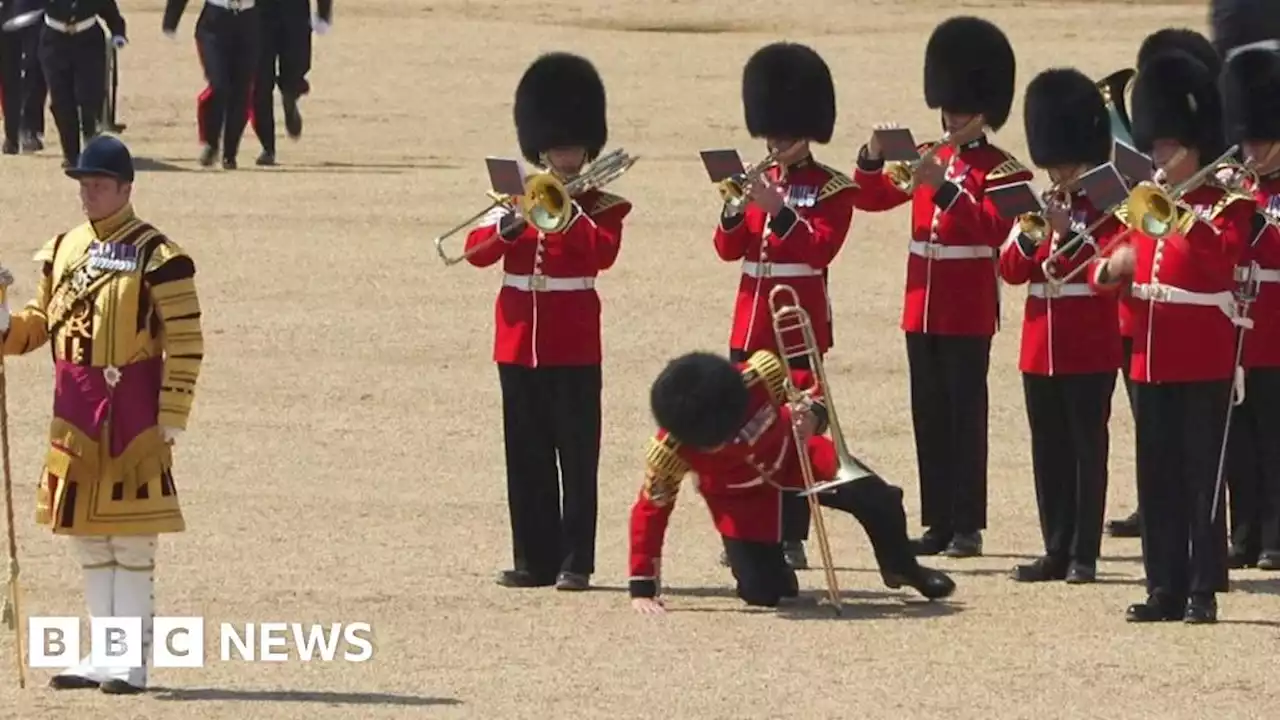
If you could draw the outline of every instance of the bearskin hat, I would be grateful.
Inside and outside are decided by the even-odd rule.
[[[1210,4],[1209,22],[1214,46],[1225,59],[1233,51],[1246,46],[1257,46],[1262,43],[1265,49],[1280,50],[1280,8],[1274,0],[1213,0]]]
[[[739,369],[725,357],[696,351],[672,360],[659,375],[652,385],[650,395],[651,410],[656,423],[681,442],[697,448],[714,447],[730,440],[743,425],[749,405],[750,396]]]
[[[984,115],[988,126],[998,131],[1008,119],[1015,90],[1016,61],[1013,49],[1006,35],[999,27],[984,19],[968,16],[959,16],[948,19],[935,28],[927,44],[924,71],[925,97],[929,108],[961,113],[980,113]]]
[[[836,103],[834,85],[829,67],[820,55],[808,46],[780,41],[761,48],[750,57],[743,70],[742,95],[746,125],[752,137],[775,137],[812,140],[819,143],[828,143],[832,137],[836,116]]]
[[[1139,47],[1136,64],[1139,69],[1153,57],[1166,51],[1177,50],[1188,54],[1200,61],[1216,76],[1221,70],[1221,57],[1211,41],[1199,32],[1186,28],[1164,28],[1147,36]]]
[[[1280,141],[1280,53],[1262,50],[1252,50],[1233,57],[1226,63],[1221,82],[1221,87],[1224,106],[1227,138],[1232,142],[1248,140],[1267,140]]]
[[[1110,156],[1112,141],[1110,118],[1104,99],[1093,80],[1074,68],[1058,68],[1044,71],[1035,77],[1027,87],[1024,98],[1024,127],[1031,159],[1039,167],[1080,164],[1095,166],[1106,162]]]
[[[1139,71],[1135,81],[1132,100],[1133,138],[1139,150],[1150,154],[1157,139],[1173,139],[1188,147],[1198,149],[1203,163],[1207,163],[1222,153],[1225,148],[1223,121],[1223,108],[1215,74],[1201,62],[1186,52],[1171,50],[1153,55]]]
[[[594,160],[607,142],[606,96],[602,80],[590,61],[574,54],[555,52],[540,56],[527,68],[516,89],[514,104],[514,119],[521,151],[525,159],[532,164],[541,165],[541,155],[554,147],[581,146],[586,148],[588,161]]]

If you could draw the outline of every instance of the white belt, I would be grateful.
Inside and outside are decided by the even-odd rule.
[[[1254,278],[1257,282],[1262,283],[1270,282],[1273,283],[1280,283],[1280,270],[1272,269],[1261,269],[1256,272]],[[1238,282],[1246,282],[1249,268],[1245,266],[1237,266],[1235,269],[1235,280]]]
[[[1046,283],[1031,283],[1028,287],[1028,293],[1031,297],[1044,298],[1073,297],[1088,297],[1097,295],[1087,283],[1074,283],[1057,286]]]
[[[936,260],[955,260],[991,258],[995,256],[995,249],[987,246],[952,246],[929,242],[911,241],[909,245],[910,253],[918,256]]]
[[[529,292],[559,292],[593,290],[595,286],[595,277],[571,277],[565,278],[540,275],[525,275],[503,274],[503,286]]]
[[[71,35],[86,31],[96,26],[98,22],[97,16],[73,23],[66,23],[53,19],[46,15],[45,18],[45,25],[57,31]]]
[[[251,9],[255,6],[255,0],[206,0],[207,4],[211,5],[235,12]]]
[[[777,263],[744,261],[742,270],[743,274],[754,278],[783,277],[802,277],[821,276],[821,271],[806,264],[798,263]]]

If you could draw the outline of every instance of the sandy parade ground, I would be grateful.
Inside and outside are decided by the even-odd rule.
[[[233,718],[240,720],[407,718],[999,718],[1255,718],[1280,706],[1280,577],[1253,570],[1236,573],[1216,627],[1126,625],[1123,609],[1144,596],[1139,541],[1106,538],[1096,586],[1020,585],[1007,578],[1011,566],[1040,552],[1018,353],[1023,291],[1006,287],[991,371],[991,517],[984,558],[929,561],[953,573],[960,587],[951,601],[931,604],[883,587],[862,530],[849,517],[827,513],[847,609],[840,620],[809,603],[779,612],[747,611],[735,597],[703,504],[687,484],[671,526],[663,569],[672,613],[657,619],[633,615],[626,596],[627,517],[642,476],[650,381],[668,358],[692,349],[724,350],[738,267],[718,261],[710,243],[720,201],[697,159],[700,148],[737,147],[749,161],[765,153],[745,132],[740,101],[741,65],[757,47],[781,38],[810,43],[833,67],[840,106],[835,139],[817,158],[847,171],[873,123],[897,120],[925,140],[940,134],[920,88],[924,43],[934,25],[952,13],[976,13],[1002,24],[1018,51],[1020,89],[1042,68],[1072,63],[1096,78],[1132,63],[1142,37],[1163,26],[1205,27],[1205,3],[814,0],[808,2],[337,0],[333,33],[318,39],[303,139],[280,141],[279,168],[254,168],[258,144],[247,132],[238,171],[204,170],[196,164],[195,96],[204,85],[191,36],[200,3],[192,1],[175,42],[160,35],[160,0],[122,0],[132,42],[121,54],[120,115],[139,165],[136,208],[194,254],[205,317],[206,356],[191,427],[178,448],[176,474],[190,531],[163,539],[157,579],[157,612],[223,622],[370,622],[376,651],[369,663],[221,662],[213,629],[205,668],[155,670],[151,695],[125,698],[45,689],[50,670],[29,670],[27,690],[16,689],[12,634],[0,639],[0,718]],[[430,244],[435,235],[486,205],[485,155],[517,156],[510,101],[520,73],[539,52],[561,48],[594,60],[609,90],[610,143],[641,158],[611,189],[634,201],[618,264],[599,281],[605,316],[605,418],[596,591],[584,594],[500,588],[492,576],[510,563],[497,373],[491,359],[496,268],[443,267]],[[903,488],[914,533],[919,506],[900,315],[908,220],[904,209],[879,215],[861,214],[831,272],[836,342],[827,367],[841,419],[858,454]],[[50,405],[51,375],[47,353],[5,360],[25,615],[83,615],[79,572],[63,544],[34,523],[34,492]],[[81,219],[74,183],[62,176],[51,118],[43,154],[0,158],[0,263],[16,272],[15,309],[35,287],[34,250]],[[1134,505],[1132,420],[1120,386],[1113,405],[1110,516],[1126,515]],[[1026,160],[1020,93],[999,144]],[[823,587],[815,545],[800,585],[815,598]]]

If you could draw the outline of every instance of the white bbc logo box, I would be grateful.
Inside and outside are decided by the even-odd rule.
[[[156,617],[153,621],[153,640],[150,656],[145,664],[153,668],[196,668],[204,666],[204,619],[200,617]],[[78,664],[83,656],[80,619],[76,617],[30,617],[28,624],[29,666],[35,668],[67,668]],[[90,661],[95,667],[144,667],[142,623],[138,617],[90,618],[90,632],[88,638]]]

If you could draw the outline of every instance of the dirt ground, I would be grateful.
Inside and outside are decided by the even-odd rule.
[[[140,165],[136,207],[195,255],[205,313],[207,354],[191,428],[179,447],[177,475],[190,530],[163,540],[157,590],[159,614],[204,616],[207,621],[371,622],[377,653],[367,664],[209,662],[204,669],[155,671],[152,695],[129,699],[45,690],[49,671],[31,671],[25,692],[11,678],[12,637],[0,639],[0,718],[250,718],[744,718],[1254,718],[1277,706],[1278,580],[1253,571],[1238,574],[1217,627],[1127,626],[1122,610],[1143,596],[1139,542],[1107,539],[1097,586],[1019,586],[1006,578],[1008,568],[1039,550],[1023,399],[1016,364],[1023,294],[1008,288],[991,370],[991,519],[985,558],[937,562],[960,582],[954,601],[930,605],[882,587],[862,531],[850,519],[828,514],[847,610],[839,621],[813,608],[780,613],[746,612],[735,598],[702,502],[687,486],[670,530],[665,570],[673,613],[658,619],[635,617],[626,603],[626,522],[649,433],[647,385],[667,358],[691,349],[723,349],[738,269],[717,260],[709,242],[719,203],[698,162],[699,148],[734,146],[753,159],[764,152],[744,131],[739,93],[741,65],[758,46],[782,38],[809,42],[827,57],[838,83],[837,139],[818,158],[847,168],[873,122],[896,120],[929,139],[938,125],[922,102],[921,62],[929,30],[951,12],[979,13],[1004,25],[1018,48],[1020,87],[1049,65],[1076,64],[1096,78],[1130,63],[1144,34],[1166,25],[1204,26],[1204,3],[1075,3],[818,0],[808,3],[558,0],[339,2],[333,34],[318,39],[303,141],[281,140],[279,169],[252,168],[258,145],[248,134],[236,173],[198,168],[193,101],[203,84],[191,37],[200,3],[192,2],[175,43],[160,35],[159,0],[123,0],[133,42],[122,54],[121,116]],[[642,159],[613,189],[635,201],[619,262],[600,282],[606,317],[606,389],[597,590],[584,596],[498,588],[491,578],[510,562],[496,370],[490,360],[496,273],[440,264],[430,240],[485,204],[484,156],[517,154],[509,107],[518,76],[539,51],[580,51],[595,60],[609,88],[611,141]],[[839,410],[858,453],[905,489],[913,529],[919,514],[899,314],[908,216],[860,214],[832,273],[837,343],[829,364]],[[8,360],[9,411],[26,614],[83,614],[78,573],[65,548],[33,523],[34,485],[50,404],[48,355]],[[51,120],[49,151],[0,161],[0,262],[17,270],[19,304],[35,287],[32,254],[44,240],[80,221],[75,187],[60,174]],[[1133,505],[1133,432],[1126,400],[1116,392],[1109,515],[1126,514]],[[1024,158],[1019,97],[1012,121],[996,140]],[[823,573],[803,572],[802,587],[817,595]]]

